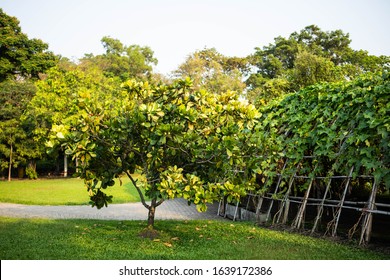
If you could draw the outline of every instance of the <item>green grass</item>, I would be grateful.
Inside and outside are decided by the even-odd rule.
[[[48,179],[28,180],[0,181],[0,202],[36,205],[84,205],[89,203],[89,197],[86,188],[83,183],[83,180],[76,178],[63,178],[61,179]],[[113,203],[119,203],[136,202],[140,200],[138,194],[128,178],[124,177],[122,180],[122,186],[120,186],[118,178],[113,187],[109,187],[106,192],[111,195],[113,195]]]
[[[336,243],[330,241],[256,227],[248,223],[233,223],[226,221],[156,221],[156,228],[161,235],[153,239],[143,238],[139,234],[145,229],[146,223],[138,221],[127,221],[123,222],[94,220],[60,220],[0,218],[0,259],[53,259],[57,260],[80,259],[94,260],[99,259],[122,259],[126,260],[137,259],[173,259],[177,260],[196,259],[265,259],[272,260],[282,259],[286,260],[327,259],[337,260],[354,259],[388,259],[389,256],[359,248]]]

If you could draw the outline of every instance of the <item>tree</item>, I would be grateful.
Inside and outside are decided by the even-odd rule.
[[[291,82],[298,87],[292,89],[300,90],[299,89],[322,82],[330,82],[340,80],[341,74],[340,76],[341,69],[335,66],[331,59],[316,55],[307,51],[302,51],[297,54],[294,64],[294,68],[291,73]]]
[[[287,93],[299,90],[307,86],[312,85],[318,82],[329,82],[350,80],[364,73],[377,71],[388,70],[390,65],[390,58],[385,56],[378,56],[369,55],[366,51],[358,50],[353,50],[350,46],[351,40],[347,34],[340,30],[325,32],[315,25],[309,25],[299,32],[294,32],[287,38],[280,37],[275,38],[274,43],[268,45],[262,48],[256,48],[255,53],[248,58],[255,70],[246,81],[248,92],[248,96],[251,100],[259,105],[264,104]]]
[[[101,41],[105,50],[105,54],[95,56],[91,54],[87,54],[81,61],[80,65],[81,69],[97,67],[108,77],[118,77],[123,81],[124,81],[130,78],[140,78],[144,79],[150,77],[153,69],[153,65],[157,65],[157,59],[153,57],[153,51],[147,46],[132,45],[128,46],[124,45],[117,39],[106,36],[101,39]]]
[[[11,181],[11,174],[12,166],[18,167],[18,158],[16,153],[15,155],[15,145],[21,141],[25,138],[25,132],[20,128],[18,120],[12,119],[11,120],[0,122],[0,153],[9,158],[8,162],[2,160],[2,165],[3,169],[6,165],[8,168],[8,181]]]
[[[48,51],[48,45],[40,40],[38,39],[29,39],[26,34],[22,33],[21,28],[17,19],[6,14],[0,8],[0,82],[8,78],[21,77],[33,78],[37,79],[39,74],[54,66],[56,64],[57,58],[52,52]]]
[[[165,200],[181,197],[197,205],[198,211],[206,211],[207,204],[226,196],[229,201],[237,200],[253,186],[254,175],[252,166],[257,162],[249,160],[256,146],[250,145],[251,131],[259,114],[254,107],[238,100],[238,96],[232,92],[217,94],[194,90],[190,79],[176,81],[169,85],[152,85],[146,82],[129,81],[122,84],[127,96],[117,101],[116,107],[111,107],[105,102],[99,101],[91,95],[81,95],[72,103],[79,108],[77,118],[65,120],[59,125],[53,127],[49,146],[64,145],[68,154],[79,160],[79,176],[84,179],[90,195],[93,206],[100,208],[110,203],[112,197],[105,194],[103,190],[114,184],[114,178],[124,174],[128,176],[139,193],[142,203],[148,210],[148,225],[153,227],[156,208]],[[143,174],[142,179],[136,180],[132,174],[137,171]],[[150,199],[150,205],[146,201],[145,196]]]
[[[42,73],[51,67],[55,65],[58,59],[52,52],[48,51],[48,45],[38,39],[29,39],[26,34],[22,33],[21,28],[17,19],[6,14],[0,8],[0,118],[0,170],[8,167],[8,179],[11,180],[11,172],[12,166],[16,167],[26,164],[27,161],[32,160],[38,156],[39,152],[34,144],[29,126],[23,123],[20,119],[36,90],[31,80],[37,80]],[[5,156],[8,160],[3,160]]]
[[[0,83],[0,105],[0,128],[0,170],[8,168],[8,180],[11,180],[11,172],[12,166],[17,167],[21,164],[26,163],[29,159],[33,159],[36,155],[34,151],[34,145],[27,138],[29,128],[28,126],[24,126],[20,119],[26,109],[27,105],[36,92],[35,86],[31,82],[25,81],[15,81],[9,80]]]
[[[348,33],[346,35],[342,30],[338,30],[327,32],[322,31],[317,25],[311,25],[306,27],[298,33],[299,32],[295,32],[290,35],[290,39],[294,39],[297,43],[305,46],[309,49],[315,54],[321,56],[330,58],[335,65],[339,65],[346,62],[345,54],[351,50],[350,46],[351,40]]]
[[[189,55],[184,63],[182,63],[174,73],[175,76],[179,78],[184,78],[189,77],[193,80],[194,86],[198,89],[204,89],[204,90],[216,93],[222,93],[230,90],[242,94],[245,88],[245,84],[243,82],[243,75],[248,72],[247,66],[247,62],[245,58],[231,57],[227,57],[217,52],[217,50],[213,48],[194,52],[195,53]]]
[[[34,140],[40,151],[44,153],[46,149],[45,144],[50,131],[52,127],[61,123],[63,119],[70,118],[77,118],[78,111],[78,107],[73,105],[72,100],[77,99],[79,95],[93,93],[98,98],[105,99],[111,106],[115,106],[115,94],[120,94],[120,86],[117,80],[107,78],[99,71],[95,69],[90,69],[83,71],[77,69],[69,70],[56,68],[52,68],[47,74],[45,79],[37,82],[37,92],[30,102],[26,111],[22,118],[23,122],[30,127],[30,138]],[[59,156],[58,153],[63,154],[63,150],[52,150],[53,155]],[[64,154],[64,167],[66,167],[67,160]]]

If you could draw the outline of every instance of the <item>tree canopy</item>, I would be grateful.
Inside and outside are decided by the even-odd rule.
[[[130,78],[137,78],[146,79],[151,77],[153,66],[157,64],[157,59],[153,57],[153,51],[147,46],[132,45],[128,46],[125,45],[117,39],[112,38],[108,36],[104,36],[101,41],[105,50],[105,53],[100,55],[87,54],[81,61],[80,68],[86,68],[97,67],[108,77],[118,77],[123,81],[124,81]]]
[[[218,93],[222,93],[230,90],[242,94],[246,86],[244,82],[243,83],[244,75],[249,71],[247,58],[229,57],[220,54],[216,49],[212,48],[210,49],[204,49],[193,53],[189,55],[184,63],[182,63],[174,73],[174,77],[184,78],[188,77],[192,79],[195,87],[198,89],[204,89],[211,92]]]
[[[259,105],[264,104],[286,93],[296,91],[311,85],[322,82],[330,82],[350,80],[364,73],[377,71],[388,70],[390,65],[390,58],[386,56],[379,56],[369,55],[367,51],[359,50],[353,50],[350,46],[351,40],[347,34],[340,30],[327,32],[323,31],[316,25],[309,25],[299,32],[294,32],[287,38],[279,36],[275,38],[274,43],[268,45],[261,48],[257,47],[255,53],[249,57],[255,70],[246,81],[248,88],[248,96],[252,101],[256,101]]]
[[[127,174],[139,192],[145,207],[149,209],[149,224],[153,225],[155,208],[167,199],[182,197],[195,204],[200,211],[206,210],[207,204],[226,196],[229,200],[237,200],[244,195],[255,178],[249,160],[245,160],[245,154],[249,159],[251,147],[248,142],[258,114],[255,108],[238,100],[238,96],[232,92],[217,94],[194,90],[191,82],[188,78],[169,85],[153,85],[146,82],[138,82],[131,80],[122,85],[126,95],[112,108],[105,102],[99,102],[89,94],[83,93],[72,103],[79,108],[78,116],[53,127],[50,146],[60,143],[66,147],[67,153],[80,160],[79,176],[84,178],[94,205],[100,208],[110,202],[111,198],[104,194],[104,189],[114,184],[113,179],[123,173]],[[144,180],[137,182],[131,175],[138,170],[144,175]],[[152,203],[147,204],[141,188]]]
[[[5,14],[1,8],[0,10],[0,82],[8,78],[22,77],[33,78],[37,79],[39,74],[44,72],[55,65],[58,59],[52,52],[48,51],[48,45],[39,39],[29,39],[27,35],[22,32],[18,19]]]

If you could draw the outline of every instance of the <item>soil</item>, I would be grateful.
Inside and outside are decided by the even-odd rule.
[[[156,230],[151,227],[148,227],[144,229],[137,235],[142,238],[147,238],[151,240],[156,239],[158,236],[159,238],[160,233]]]

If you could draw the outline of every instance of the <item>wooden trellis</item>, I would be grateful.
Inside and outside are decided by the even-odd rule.
[[[318,208],[310,231],[313,235],[317,230],[325,208],[329,208],[333,210],[333,218],[327,225],[325,233],[336,237],[340,221],[340,217],[343,209],[348,209],[361,212],[360,218],[349,232],[350,238],[354,235],[358,228],[360,228],[360,235],[359,244],[365,244],[370,241],[372,230],[373,214],[390,215],[390,204],[376,203],[376,195],[378,191],[378,185],[373,176],[367,175],[358,175],[353,177],[354,167],[351,167],[347,175],[317,176],[303,176],[297,174],[300,167],[297,167],[294,173],[287,178],[283,178],[283,174],[286,168],[287,159],[277,177],[275,189],[272,193],[267,193],[263,195],[249,193],[246,203],[233,205],[235,207],[233,220],[239,219],[239,208],[248,210],[251,197],[257,203],[254,209],[256,220],[260,221],[259,216],[265,216],[265,222],[272,222],[272,224],[287,224],[290,212],[291,204],[298,204],[298,210],[291,224],[292,229],[302,230],[305,223],[305,215],[307,206],[314,206]],[[369,197],[367,201],[359,202],[346,200],[348,190],[350,186],[351,182],[355,178],[363,178],[372,182],[372,189]],[[305,179],[309,180],[308,186],[302,198],[291,195],[292,187],[296,179]],[[326,186],[321,198],[316,198],[310,197],[314,181],[318,181],[323,180]],[[342,193],[340,199],[329,199],[328,196],[332,188],[332,182],[336,182],[337,180],[341,181],[341,185]],[[281,183],[283,179],[288,179],[288,184],[287,189],[282,198],[277,196]],[[279,207],[273,215],[274,202],[278,202]],[[312,172],[314,175],[318,165],[315,165]],[[376,207],[385,208],[389,210],[377,210]],[[270,178],[266,178],[265,185]],[[265,201],[269,201],[268,205],[265,205]],[[305,157],[309,159],[314,157]]]

